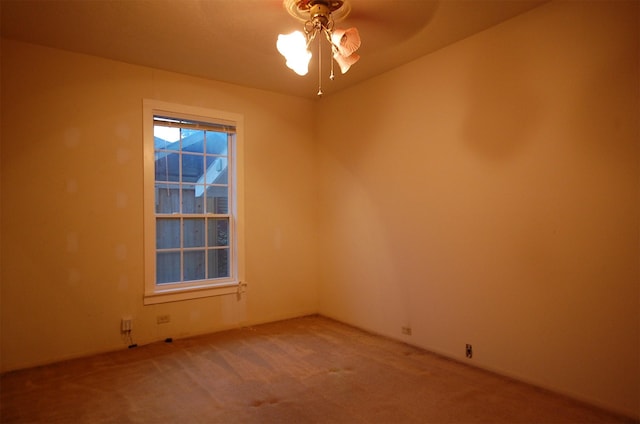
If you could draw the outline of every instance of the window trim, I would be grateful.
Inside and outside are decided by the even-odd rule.
[[[244,159],[243,151],[244,139],[244,117],[240,114],[192,106],[188,106],[150,99],[143,99],[143,167],[144,263],[144,304],[147,305],[207,297],[241,293],[244,289],[244,225],[244,211],[243,207],[244,189],[243,167]],[[229,174],[229,186],[235,188],[235,194],[232,198],[229,205],[232,220],[231,227],[235,228],[235,244],[230,251],[236,268],[234,278],[222,283],[187,284],[184,288],[173,285],[168,288],[156,285],[156,225],[155,202],[155,163],[154,140],[154,115],[173,117],[196,121],[211,122],[222,125],[235,125],[235,142],[230,147],[230,157],[235,171]]]

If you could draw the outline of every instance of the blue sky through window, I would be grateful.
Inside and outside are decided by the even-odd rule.
[[[174,142],[180,140],[180,130],[179,128],[154,125],[154,136],[170,142]]]

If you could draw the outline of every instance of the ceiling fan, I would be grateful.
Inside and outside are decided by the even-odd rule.
[[[330,62],[331,66],[329,77],[332,81],[335,77],[333,67],[334,61],[338,64],[342,73],[346,73],[361,57],[356,53],[362,43],[357,28],[353,27],[345,29],[336,28],[335,23],[341,21],[348,16],[351,11],[349,0],[283,0],[283,5],[290,15],[303,22],[303,31],[295,31],[289,34],[279,34],[276,46],[278,50],[285,58],[287,66],[299,75],[306,75],[312,54],[309,48],[317,36],[324,37],[330,45],[333,58]],[[320,72],[322,65],[322,51],[321,42],[318,40],[318,62],[319,66],[318,85],[318,97],[323,95]]]

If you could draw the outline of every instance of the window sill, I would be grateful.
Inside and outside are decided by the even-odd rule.
[[[145,294],[144,299],[144,305],[150,305],[164,303],[181,301],[201,298],[234,294],[239,295],[246,291],[247,283],[239,282],[216,286],[194,287],[174,289],[158,290],[154,292]]]

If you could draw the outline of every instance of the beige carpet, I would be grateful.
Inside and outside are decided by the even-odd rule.
[[[394,341],[372,335],[322,317],[307,317],[166,343],[159,343],[128,350],[5,374],[1,377],[0,418],[3,423],[312,423],[606,423],[626,422],[622,418],[557,395],[467,366]]]

